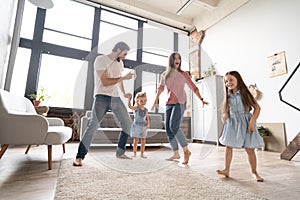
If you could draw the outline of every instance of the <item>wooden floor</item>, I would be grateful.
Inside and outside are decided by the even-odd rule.
[[[191,143],[190,148],[192,152],[189,168],[214,179],[219,179],[227,183],[255,193],[269,199],[287,200],[295,199],[299,199],[300,193],[300,155],[296,155],[292,161],[280,160],[280,153],[257,150],[258,164],[258,170],[260,174],[265,180],[262,184],[253,180],[250,173],[246,154],[243,149],[235,149],[233,157],[231,173],[231,178],[225,178],[216,174],[215,169],[223,169],[224,147],[206,144]],[[49,200],[54,199],[56,184],[59,173],[60,161],[67,158],[74,158],[77,151],[78,143],[68,143],[66,146],[66,152],[63,156],[61,146],[55,146],[53,149],[53,170],[47,170],[47,146],[33,146],[28,155],[24,154],[26,146],[17,146],[9,147],[0,161],[0,199],[12,199]],[[90,153],[97,156],[97,153],[109,152],[110,154],[115,151],[115,147],[94,147],[90,149]],[[156,147],[147,147],[146,150],[150,151],[154,151],[162,148],[158,146]],[[127,155],[131,155],[130,149],[128,149]],[[90,159],[88,154],[85,163]],[[170,149],[166,148],[171,153]]]

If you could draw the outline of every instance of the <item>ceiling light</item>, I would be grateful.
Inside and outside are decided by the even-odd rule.
[[[53,0],[27,0],[36,6],[43,9],[49,9],[53,7],[54,5],[52,1]]]
[[[178,15],[180,15],[183,11],[185,9],[193,2],[193,0],[189,0],[175,13]]]

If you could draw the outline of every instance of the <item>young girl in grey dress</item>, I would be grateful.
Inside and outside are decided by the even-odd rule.
[[[255,180],[259,182],[263,182],[263,178],[259,176],[256,167],[257,167],[256,158],[255,148],[263,147],[264,143],[261,137],[258,132],[256,122],[260,112],[260,106],[251,94],[248,89],[240,75],[237,71],[231,71],[226,73],[224,80],[226,88],[224,102],[222,110],[223,112],[223,118],[222,118],[224,125],[222,136],[220,138],[220,143],[226,146],[225,155],[225,169],[215,171],[219,174],[229,177],[230,167],[232,156],[233,148],[244,148],[247,153],[252,175]],[[249,112],[253,109],[253,113]]]
[[[141,158],[146,158],[146,156],[144,155],[147,132],[148,127],[149,129],[150,123],[149,118],[148,111],[145,107],[147,101],[147,97],[145,92],[140,92],[136,94],[135,101],[135,106],[131,106],[131,98],[129,98],[128,105],[128,107],[134,111],[135,111],[134,116],[134,120],[131,129],[131,136],[133,139],[133,156],[136,157],[137,147],[137,145],[140,138],[141,141],[141,145],[140,149],[141,153]]]

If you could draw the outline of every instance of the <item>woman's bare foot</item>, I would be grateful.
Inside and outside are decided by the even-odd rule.
[[[188,150],[187,149],[184,153],[184,161],[181,163],[186,165],[187,164],[188,164],[190,156],[191,156],[191,152]]]
[[[82,158],[76,158],[73,162],[73,166],[78,166],[76,167],[81,166],[82,166]]]
[[[229,177],[229,171],[225,170],[216,170],[216,172],[220,175],[222,175],[226,177]]]
[[[253,173],[252,175],[254,179],[258,182],[262,182],[265,180],[256,173]]]
[[[166,159],[168,161],[172,161],[180,159],[180,156],[176,154],[174,154],[174,155]]]
[[[141,154],[141,158],[146,158],[148,157],[143,154]]]

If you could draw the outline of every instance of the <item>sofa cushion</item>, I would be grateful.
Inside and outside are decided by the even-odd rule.
[[[112,112],[107,112],[102,121],[100,125],[100,127],[105,128],[120,128],[120,124],[118,121],[118,120]],[[163,129],[164,127],[164,123],[162,119],[162,115],[158,114],[149,114],[150,122],[150,128],[153,129]],[[91,111],[87,111],[86,114],[86,115],[89,119],[91,116]],[[133,120],[134,116],[134,114],[130,114],[131,119]]]
[[[162,120],[162,116],[159,114],[149,114],[150,122],[150,128],[153,129],[163,129],[164,125],[164,124]]]
[[[107,112],[102,121],[100,125],[100,127],[107,128],[113,128],[120,127],[120,122],[119,124],[118,120],[112,112]]]

